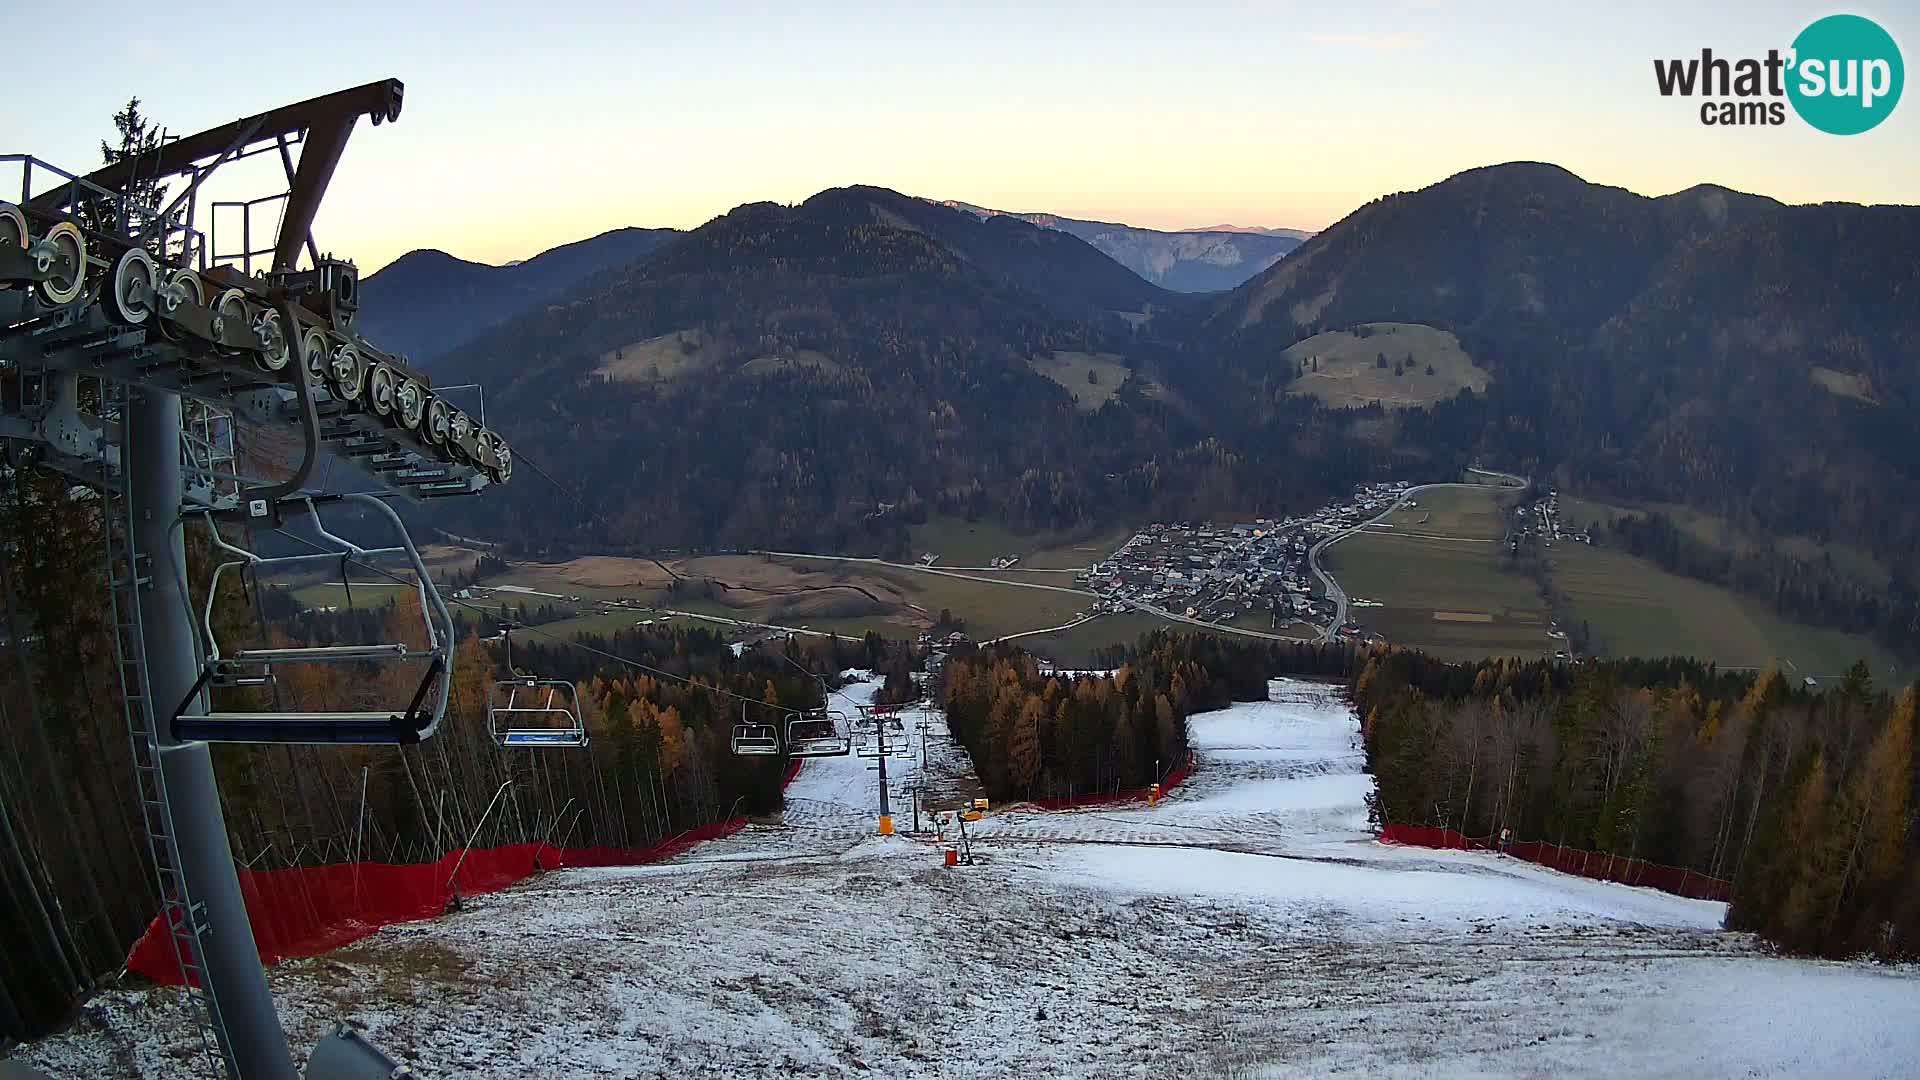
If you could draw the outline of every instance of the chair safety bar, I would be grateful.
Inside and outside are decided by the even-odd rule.
[[[331,744],[414,744],[432,737],[445,715],[450,690],[454,633],[451,616],[399,515],[382,499],[362,492],[336,496],[372,508],[391,523],[402,541],[398,547],[365,549],[325,529],[314,496],[290,498],[286,504],[302,507],[312,517],[316,534],[340,550],[265,558],[221,538],[210,514],[206,518],[213,545],[236,558],[218,564],[212,575],[202,616],[207,655],[201,679],[171,719],[176,739],[215,742]],[[283,568],[402,554],[414,572],[428,644],[424,651],[400,643],[237,650],[223,657],[214,628],[213,611],[221,576],[236,567]],[[408,706],[402,711],[367,712],[206,711],[204,688],[217,679],[219,685],[256,685],[262,680],[245,675],[247,667],[266,672],[273,663],[338,662],[399,662],[424,660],[428,666]],[[197,701],[203,712],[189,713]]]

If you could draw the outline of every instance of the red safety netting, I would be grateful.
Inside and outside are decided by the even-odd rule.
[[[1052,811],[1139,801],[1145,801],[1149,796],[1150,788],[1137,788],[1111,793],[1096,793],[1076,796],[1033,799],[1017,805],[1015,809],[1031,808]],[[1182,783],[1195,767],[1195,760],[1190,756],[1188,762],[1170,773],[1159,785],[1162,795]]]
[[[430,864],[366,863],[239,871],[240,886],[263,964],[271,965],[289,957],[312,957],[358,940],[390,924],[434,917],[444,913],[455,892],[467,896],[497,891],[547,869],[647,864],[669,858],[707,840],[731,835],[746,826],[745,818],[735,818],[694,829],[649,848],[578,847],[560,848],[545,844],[519,844],[468,851],[463,863],[459,849]],[[179,985],[184,980],[165,926],[157,916],[129,954],[126,967],[160,984]]]
[[[1469,850],[1491,850],[1577,876],[1657,889],[1689,898],[1730,902],[1733,894],[1732,883],[1683,868],[1654,864],[1641,860],[1538,842],[1512,841],[1503,846],[1494,838],[1474,838],[1441,827],[1389,824],[1380,837],[1385,842],[1444,849]]]

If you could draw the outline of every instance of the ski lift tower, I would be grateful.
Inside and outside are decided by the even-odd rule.
[[[261,966],[226,836],[209,742],[406,744],[430,737],[444,712],[452,649],[446,612],[397,516],[374,496],[351,496],[401,531],[401,546],[370,551],[325,530],[315,507],[334,498],[309,486],[316,461],[328,453],[353,460],[394,494],[423,499],[469,495],[510,478],[513,458],[504,441],[438,395],[425,375],[363,338],[356,325],[359,277],[354,264],[320,254],[310,233],[315,214],[351,132],[363,116],[378,126],[401,114],[403,84],[387,79],[239,119],[81,176],[25,154],[0,155],[0,198],[14,198],[8,175],[17,169],[18,201],[0,202],[0,442],[10,466],[51,469],[96,492],[106,541],[109,611],[138,788],[166,921],[199,1016],[207,1073],[251,1080],[291,1080],[296,1068]],[[225,657],[198,633],[190,607],[182,535],[187,519],[278,526],[296,518],[312,518],[315,533],[340,549],[314,558],[404,553],[418,574],[432,642],[427,652],[394,645],[242,650]],[[223,687],[271,684],[274,666],[310,662],[384,663],[395,651],[429,668],[412,702],[387,714],[220,713],[209,698]],[[290,432],[298,447],[289,476],[242,476],[229,454],[208,451],[208,434],[235,426]],[[244,203],[210,203],[204,183],[222,166],[259,154],[282,167],[285,189]],[[310,1058],[309,1076],[404,1076],[363,1043],[336,1032]],[[239,242],[222,251],[218,238],[223,213],[239,220]],[[142,204],[134,193],[166,191],[164,205]]]

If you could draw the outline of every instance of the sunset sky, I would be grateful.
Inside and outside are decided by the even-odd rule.
[[[797,201],[825,187],[862,182],[1011,210],[1038,210],[1168,229],[1227,223],[1322,228],[1373,197],[1429,184],[1468,167],[1516,159],[1550,160],[1592,180],[1657,195],[1706,181],[1794,201],[1920,202],[1920,100],[1903,101],[1886,123],[1859,137],[1824,136],[1791,118],[1785,127],[1703,128],[1694,103],[1657,95],[1651,60],[1714,51],[1734,58],[1786,47],[1809,21],[1842,10],[1873,17],[1903,45],[1909,69],[1920,56],[1920,13],[1882,0],[1838,9],[1798,2],[1547,4],[1404,0],[908,4],[888,3],[407,3],[336,0],[286,17],[271,4],[204,3],[167,18],[149,4],[108,3],[94,24],[124,24],[102,47],[16,49],[12,83],[33,88],[0,123],[0,151],[28,152],[75,170],[93,168],[114,108],[136,93],[156,120],[181,133],[381,77],[406,82],[406,108],[397,127],[359,125],[314,231],[320,244],[374,269],[413,247],[437,247],[480,262],[507,261],[621,225],[692,227],[748,200]],[[236,180],[218,195],[259,194]]]

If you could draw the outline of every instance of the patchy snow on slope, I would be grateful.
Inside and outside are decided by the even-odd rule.
[[[1718,927],[1722,906],[1572,877],[1493,855],[1381,846],[1366,833],[1356,720],[1331,688],[1279,681],[1270,700],[1193,718],[1199,769],[1160,805],[990,815],[977,830],[977,865],[944,869],[938,846],[911,837],[874,838],[876,778],[857,757],[808,760],[791,790],[811,802],[663,865],[558,871],[432,922],[393,927],[329,956],[277,966],[270,976],[295,1046],[306,1047],[336,1018],[353,1022],[428,1077],[985,1077],[1904,1076],[1920,1065],[1920,972],[1778,959]],[[188,1037],[175,991],[100,994],[71,1033],[28,1047],[24,1056],[61,1077],[175,1076]],[[936,712],[927,721],[927,773],[957,768]]]

